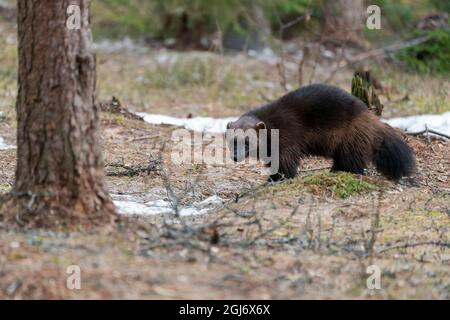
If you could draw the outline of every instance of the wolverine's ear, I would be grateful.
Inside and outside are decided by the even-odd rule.
[[[231,127],[231,123],[233,122],[228,122],[226,126],[226,129],[230,129]]]
[[[266,129],[266,125],[265,123],[261,121],[262,122],[258,122],[256,125],[256,128],[257,130]]]

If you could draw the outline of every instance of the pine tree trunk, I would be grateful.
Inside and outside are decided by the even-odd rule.
[[[19,89],[16,106],[18,126],[17,133],[17,162],[15,187],[13,192],[16,210],[4,211],[4,215],[16,221],[30,226],[45,227],[82,225],[87,226],[111,221],[116,215],[114,206],[103,183],[104,176],[101,149],[98,110],[94,101],[96,74],[95,56],[91,51],[91,34],[89,24],[89,12],[90,0],[18,0],[19,71],[18,76]],[[68,5],[79,5],[81,12],[81,29],[71,30],[66,27]]]
[[[365,47],[366,43],[363,37],[364,19],[366,13],[365,0],[324,0],[323,5],[323,9],[325,21],[323,32],[327,41],[342,45],[348,44]]]

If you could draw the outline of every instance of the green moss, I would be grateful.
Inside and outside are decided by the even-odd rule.
[[[116,124],[120,124],[122,123],[127,119],[122,115],[114,114],[112,118],[112,119]]]
[[[339,173],[325,173],[310,175],[305,177],[304,180],[305,185],[314,193],[320,193],[324,191],[334,196],[344,199],[356,194],[373,191],[378,189],[378,186],[369,181],[366,177],[354,175],[346,172],[341,172]]]
[[[307,191],[317,195],[321,195],[326,194],[327,196],[336,197],[343,199],[359,194],[370,192],[379,189],[379,185],[373,182],[371,182],[369,178],[363,176],[359,176],[344,172],[335,173],[327,172],[312,174],[301,178],[297,178],[282,184],[274,185],[269,189],[275,192],[295,192],[295,193]]]

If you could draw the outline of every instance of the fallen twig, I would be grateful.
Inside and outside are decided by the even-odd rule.
[[[429,133],[430,133],[443,137],[447,139],[450,139],[450,136],[431,129],[425,128],[427,129],[422,130],[422,131],[410,133],[406,132],[407,135],[416,136],[425,135],[429,135]]]
[[[408,243],[400,244],[386,247],[378,250],[377,252],[378,254],[386,252],[391,250],[408,248],[421,246],[428,245],[437,246],[441,246],[450,248],[450,241],[444,241],[439,240],[435,241],[427,241]]]
[[[120,163],[112,163],[105,165],[108,167],[119,168],[124,170],[116,171],[106,171],[106,176],[127,176],[131,177],[143,173],[149,174],[152,172],[158,172],[160,163],[156,160],[150,160],[148,164],[128,165],[130,166]]]
[[[139,137],[134,138],[129,141],[132,142],[144,140],[153,139],[157,138],[161,136],[160,134],[156,134],[152,135],[147,135]]]

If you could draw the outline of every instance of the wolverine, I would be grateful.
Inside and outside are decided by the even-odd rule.
[[[240,129],[244,130],[253,129],[257,132],[262,129],[270,130],[279,129],[279,161],[278,172],[271,175],[268,181],[276,181],[293,178],[297,175],[300,161],[307,156],[320,156],[334,160],[331,171],[344,171],[357,174],[364,174],[364,169],[372,162],[380,173],[389,179],[396,181],[403,177],[412,175],[415,171],[415,157],[412,150],[399,133],[388,125],[380,121],[376,115],[358,98],[337,87],[323,84],[312,84],[291,92],[275,101],[248,112],[243,115],[236,121],[228,123],[227,129],[232,130]],[[239,161],[236,139],[228,142],[234,161]],[[246,142],[244,146],[244,158],[249,155],[249,151],[252,147]]]

